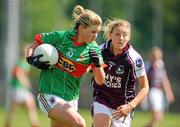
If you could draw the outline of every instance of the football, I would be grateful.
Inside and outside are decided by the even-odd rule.
[[[55,65],[58,61],[59,56],[58,53],[57,49],[52,45],[50,44],[42,44],[40,45],[36,48],[34,52],[34,56],[36,56],[42,54],[43,54],[42,58],[41,56],[39,60],[43,62],[44,61],[49,61],[50,66],[51,65]]]

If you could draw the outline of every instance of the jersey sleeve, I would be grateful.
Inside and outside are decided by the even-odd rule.
[[[43,43],[54,44],[58,42],[59,43],[61,43],[63,39],[65,32],[66,31],[54,31],[56,32],[51,32],[47,33],[43,32],[45,33],[42,33],[35,35],[35,39],[36,41],[39,45]]]
[[[137,78],[146,74],[144,63],[143,59],[141,58],[143,57],[137,57],[135,60],[135,71]]]
[[[131,47],[129,51],[129,54],[131,58],[133,61],[134,71],[136,75],[137,78],[142,76],[146,74],[144,62],[140,54],[135,50]]]

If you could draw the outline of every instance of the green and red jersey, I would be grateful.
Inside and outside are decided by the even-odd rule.
[[[75,34],[75,29],[68,31],[58,31],[47,33],[42,33],[35,36],[36,41],[39,45],[43,43],[53,44],[52,45],[58,50],[59,54],[59,58],[58,62],[52,69],[46,70],[42,70],[41,72],[39,84],[39,92],[56,95],[68,101],[75,99],[79,97],[80,83],[82,79],[82,75],[86,72],[88,67],[91,63],[90,62],[89,49],[91,48],[95,50],[98,54],[102,63],[103,63],[102,59],[101,52],[98,45],[95,41],[91,42],[92,43],[81,44],[76,41]]]
[[[29,73],[30,69],[31,66],[27,63],[25,59],[20,59],[16,64],[13,69],[12,72],[11,86],[14,88],[21,88],[25,86],[19,81],[17,77],[17,73],[23,73],[27,75]]]

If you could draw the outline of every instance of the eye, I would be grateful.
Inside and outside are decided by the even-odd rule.
[[[95,31],[92,31],[93,34],[97,34],[99,32]]]
[[[116,33],[116,36],[120,36],[120,33]]]

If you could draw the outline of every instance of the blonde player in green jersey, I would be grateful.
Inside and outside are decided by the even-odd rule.
[[[86,73],[88,68],[92,68],[95,80],[98,84],[103,84],[105,76],[102,66],[103,62],[100,50],[95,40],[99,31],[100,31],[102,23],[101,17],[91,10],[85,9],[82,6],[76,5],[73,11],[73,17],[75,20],[75,25],[73,29],[68,31],[58,31],[47,33],[42,33],[35,36],[36,42],[34,42],[29,46],[27,58],[28,63],[42,70],[41,73],[39,83],[39,89],[38,100],[40,108],[51,120],[51,127],[86,127],[85,121],[82,117],[77,111],[78,107],[78,99],[79,95],[80,83],[83,74]],[[53,45],[58,50],[59,54],[59,60],[57,64],[52,67],[46,62],[40,62],[39,59],[42,56],[33,56],[33,52],[37,46],[44,43],[48,43]]]

